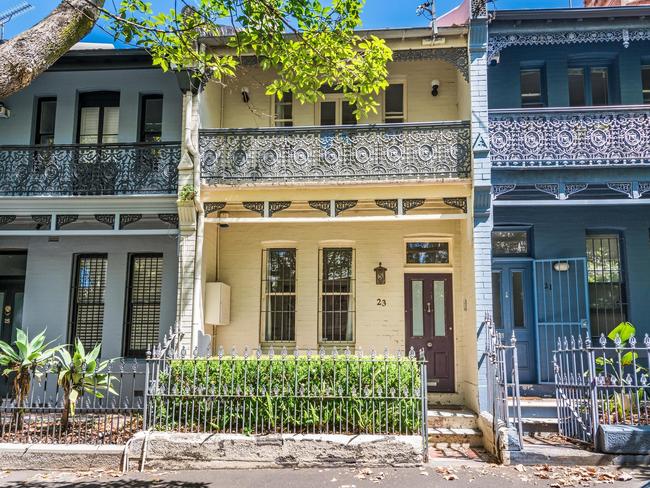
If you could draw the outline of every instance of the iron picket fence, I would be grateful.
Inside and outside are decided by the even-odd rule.
[[[486,367],[487,379],[488,404],[491,410],[493,421],[493,431],[495,442],[498,438],[499,431],[502,427],[509,428],[515,428],[517,432],[521,449],[523,449],[523,431],[521,409],[521,399],[518,370],[518,360],[516,344],[514,333],[507,342],[503,333],[498,330],[488,314],[483,324],[486,329],[487,345],[486,343],[487,363]]]
[[[216,356],[195,349],[189,353],[183,346],[179,351],[154,349],[147,360],[149,387],[146,397],[145,428],[158,431],[209,433],[271,434],[276,433],[422,435],[423,454],[427,454],[427,398],[426,363],[423,350],[417,357],[413,347],[405,357],[400,351],[393,355],[386,349],[380,356],[373,350],[366,356],[360,349],[353,351],[348,348],[341,352],[334,348],[327,352],[323,347],[317,353],[310,351],[289,353],[285,347],[277,354],[272,347],[267,350],[245,348],[240,355],[233,347],[228,355],[221,346]]]
[[[145,361],[123,359],[109,364],[100,374],[110,378],[111,389],[103,387],[101,381],[94,381],[98,375],[90,374],[80,379],[79,384],[86,384],[69,408],[66,398],[70,397],[59,382],[60,364],[53,361],[29,372],[29,391],[23,398],[17,398],[14,386],[15,375],[3,376],[0,382],[0,390],[3,394],[0,403],[0,442],[22,443],[99,444],[123,444],[142,428],[145,385]]]
[[[646,333],[642,346],[633,335],[624,342],[618,335],[611,341],[603,333],[595,346],[590,337],[573,336],[558,339],[556,349],[553,356],[559,433],[569,439],[597,447],[597,433],[600,425],[650,425],[650,384],[648,372],[650,361],[650,338]]]

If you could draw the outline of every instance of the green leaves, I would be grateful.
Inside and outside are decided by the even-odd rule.
[[[626,344],[629,339],[634,335],[636,330],[633,324],[629,322],[622,322],[611,331],[610,331],[607,337],[614,342],[617,336],[621,339],[622,345]]]
[[[300,103],[313,103],[323,97],[323,87],[331,87],[341,91],[348,102],[354,105],[354,113],[359,118],[377,110],[378,103],[375,97],[388,86],[386,63],[392,59],[392,53],[384,41],[374,36],[360,36],[356,31],[361,25],[362,0],[333,0],[331,6],[324,5],[318,0],[198,0],[193,7],[186,6],[182,11],[154,12],[150,3],[139,0],[123,0],[116,14],[108,13],[115,37],[136,44],[150,52],[154,64],[164,71],[191,69],[198,81],[204,83],[212,79],[222,82],[236,75],[242,56],[255,56],[263,70],[273,71],[276,78],[265,87],[267,94],[277,96],[280,101],[284,93],[292,92]],[[205,39],[211,39],[210,45],[219,47],[206,47]]]

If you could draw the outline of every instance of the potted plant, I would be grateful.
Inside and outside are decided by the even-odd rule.
[[[179,224],[181,226],[194,226],[196,222],[196,209],[195,204],[196,190],[194,186],[190,184],[186,184],[180,189],[177,203],[178,208]]]

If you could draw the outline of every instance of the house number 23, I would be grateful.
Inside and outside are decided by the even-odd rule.
[[[378,298],[377,299],[377,306],[385,307],[387,304],[386,299]]]

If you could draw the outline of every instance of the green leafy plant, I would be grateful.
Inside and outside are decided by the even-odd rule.
[[[180,189],[179,194],[179,200],[183,202],[189,202],[193,201],[196,195],[196,191],[193,185],[187,184]]]
[[[635,336],[636,330],[635,326],[629,322],[621,322],[607,334],[607,338],[614,343],[615,349],[613,357],[609,357],[604,354],[595,358],[596,370],[596,375],[604,381],[606,385],[626,385],[625,377],[629,372],[629,368],[634,368],[633,374],[648,372],[646,368],[637,363],[639,356],[637,352],[628,350],[624,352],[630,345],[630,339]],[[619,391],[615,389],[611,392],[607,392],[603,404],[604,409],[603,416],[607,412],[614,412],[620,420],[631,409],[633,393],[626,393],[624,388]],[[638,400],[642,402],[644,397],[644,388],[638,388],[636,393]]]
[[[52,359],[56,352],[60,350],[63,346],[50,347],[53,342],[45,343],[45,331],[43,331],[30,340],[27,332],[21,329],[16,329],[16,339],[13,346],[0,340],[0,366],[4,367],[2,374],[7,377],[13,375],[13,390],[14,398],[18,407],[14,415],[14,419],[18,429],[22,428],[22,424],[24,413],[24,404],[29,394],[32,377],[39,379],[42,373],[39,368]]]
[[[108,360],[102,361],[97,361],[101,348],[101,344],[97,344],[93,350],[87,353],[81,341],[77,337],[72,354],[64,348],[58,351],[57,359],[58,363],[58,383],[63,391],[64,401],[61,424],[63,430],[67,430],[70,416],[74,416],[76,403],[79,397],[85,393],[101,399],[105,393],[116,393],[112,386],[113,378],[107,371],[109,366],[112,361]]]
[[[203,360],[172,360],[168,371],[162,374],[158,382],[168,393],[163,396],[152,395],[152,409],[155,413],[151,427],[185,431],[198,431],[204,429],[216,432],[238,431],[247,434],[255,432],[338,432],[354,434],[384,431],[392,433],[415,434],[420,427],[421,403],[418,393],[420,386],[420,366],[417,362],[405,359],[401,361],[352,357],[324,358],[290,357],[276,358],[245,359],[240,357]]]

